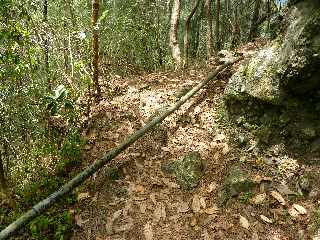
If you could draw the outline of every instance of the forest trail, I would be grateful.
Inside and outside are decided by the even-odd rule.
[[[203,232],[199,230],[195,231],[189,224],[194,220],[191,208],[187,207],[189,203],[195,196],[199,196],[201,203],[207,205],[197,214],[197,221],[209,224],[217,217],[216,212],[209,212],[216,208],[214,194],[215,189],[223,179],[227,166],[232,157],[229,153],[226,137],[218,125],[218,120],[221,114],[217,104],[221,100],[228,73],[224,71],[217,80],[213,81],[195,97],[185,104],[176,112],[162,122],[160,129],[153,130],[116,158],[115,162],[111,165],[120,165],[120,180],[110,181],[107,167],[100,172],[87,185],[85,192],[91,194],[88,198],[80,201],[81,214],[79,214],[81,229],[75,233],[73,239],[142,239],[145,234],[152,231],[155,239],[197,239]],[[123,86],[112,89],[113,93],[119,95],[111,101],[105,100],[93,109],[93,115],[87,135],[89,140],[93,144],[85,146],[88,150],[84,157],[93,161],[100,158],[105,152],[114,147],[130,134],[146,123],[149,117],[158,110],[176,101],[178,97],[206,77],[209,69],[191,70],[186,73],[152,74],[130,80],[117,78],[109,86]],[[191,151],[198,151],[205,160],[206,169],[205,174],[195,191],[189,192],[180,190],[173,177],[162,172],[161,168],[164,164],[182,157]],[[126,94],[119,90],[126,89]],[[195,224],[196,230],[199,224]]]
[[[161,125],[136,142],[107,167],[100,171],[85,184],[78,192],[78,205],[74,207],[81,210],[74,214],[78,228],[71,239],[119,240],[124,239],[237,239],[300,239],[293,236],[303,235],[311,217],[309,213],[301,215],[295,219],[290,218],[288,212],[279,202],[280,198],[264,195],[265,189],[281,181],[281,176],[275,171],[274,166],[263,165],[254,153],[254,145],[245,151],[234,144],[227,128],[220,124],[224,113],[220,106],[224,89],[232,70],[226,70],[184,105],[176,112],[163,121]],[[153,74],[125,79],[118,76],[108,83],[107,89],[111,89],[112,100],[107,97],[92,109],[92,116],[87,132],[88,143],[84,157],[87,166],[119,143],[127,136],[143,126],[154,113],[175,101],[204,78],[209,69],[196,69],[183,72]],[[162,171],[165,164],[181,158],[193,151],[199,152],[205,164],[204,174],[196,188],[191,191],[181,189],[174,176]],[[231,199],[225,207],[219,207],[217,203],[218,193],[231,166],[245,157],[249,159],[245,168],[258,185],[253,192],[241,193],[237,198]],[[286,166],[285,160],[282,169],[285,175],[306,169],[294,161],[295,165]],[[299,204],[310,207],[314,204],[308,200],[302,203],[299,199]],[[260,201],[259,197],[264,196],[261,203],[255,204],[251,201]],[[282,159],[287,156],[277,156]]]

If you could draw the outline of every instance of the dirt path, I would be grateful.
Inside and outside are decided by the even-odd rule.
[[[176,113],[170,116],[155,130],[145,136],[117,158],[111,165],[121,166],[116,170],[105,169],[96,174],[79,192],[79,201],[76,217],[77,228],[72,239],[116,240],[143,239],[150,240],[191,239],[309,239],[307,233],[311,217],[311,210],[318,204],[317,199],[293,199],[307,210],[307,214],[299,214],[294,219],[288,212],[289,206],[284,206],[276,199],[268,194],[265,200],[259,206],[248,201],[265,191],[260,185],[251,193],[245,193],[229,201],[226,207],[218,207],[216,203],[219,188],[222,184],[230,166],[238,162],[244,157],[253,159],[244,165],[253,177],[263,178],[267,175],[271,182],[284,180],[283,175],[278,176],[273,166],[262,166],[258,161],[257,155],[249,153],[243,154],[243,149],[234,146],[226,129],[219,124],[224,113],[219,105],[228,74],[226,73],[219,78],[186,104]],[[89,140],[84,158],[92,162],[147,122],[149,117],[159,109],[175,101],[180,93],[177,89],[183,89],[189,86],[193,86],[206,76],[206,71],[191,70],[186,74],[154,74],[132,79],[114,78],[110,84],[113,95],[119,95],[111,99],[106,99],[93,109],[93,114],[87,136]],[[204,175],[196,188],[190,192],[180,189],[173,176],[164,173],[161,168],[164,164],[180,158],[190,151],[198,151],[205,163]],[[306,168],[297,163],[295,168],[283,168],[293,174]],[[260,215],[267,216],[272,223],[262,219]]]

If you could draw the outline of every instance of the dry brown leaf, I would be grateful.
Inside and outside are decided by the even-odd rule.
[[[271,191],[271,193],[270,193],[272,197],[273,197],[282,205],[286,205],[286,201],[285,200],[282,196],[281,194],[276,191]]]
[[[117,210],[119,211],[114,212],[112,219],[112,222],[116,221],[121,215],[122,214],[122,210]]]
[[[225,155],[228,153],[230,149],[229,148],[228,144],[226,143],[224,143],[224,146],[222,150],[222,154]]]
[[[185,213],[189,211],[189,207],[188,203],[184,202],[180,202],[182,203],[179,203],[177,210],[178,213]]]
[[[163,178],[162,180],[164,184],[168,186],[170,188],[174,188],[172,189],[179,188],[179,185],[177,183],[173,182],[172,182],[168,179],[167,178]]]
[[[270,177],[263,176],[259,175],[257,175],[253,177],[253,182],[257,183],[258,184],[259,184],[263,181],[271,182],[273,179]]]
[[[154,205],[158,204],[157,203],[157,202],[156,198],[155,193],[151,193],[150,196],[150,198]]]
[[[77,197],[77,200],[80,201],[84,200],[85,199],[90,198],[90,194],[87,192],[83,193],[79,193]]]
[[[258,234],[255,230],[255,232],[253,232],[251,240],[259,240],[260,239]]]
[[[166,212],[165,207],[163,203],[158,203],[154,211],[153,216],[153,221],[157,223],[158,222],[162,219],[164,220],[166,217]]]
[[[196,226],[197,222],[197,221],[196,217],[192,217],[190,222],[190,226],[192,226],[192,227]]]
[[[250,226],[250,224],[248,220],[244,217],[240,215],[239,222],[240,220],[240,225],[244,228],[248,230]]]
[[[209,215],[217,214],[219,212],[219,208],[215,205],[211,207],[206,209],[205,208],[205,213]]]
[[[273,223],[273,220],[269,219],[269,218],[263,215],[260,215],[260,217],[264,222],[269,223]]]
[[[75,222],[79,227],[83,227],[81,226],[90,220],[89,219],[85,220],[83,220],[80,214],[78,215],[77,213],[74,217],[75,218]]]
[[[194,213],[196,213],[200,212],[201,207],[200,198],[198,195],[194,195],[192,202],[192,206],[191,206]]]
[[[167,147],[161,147],[161,150],[165,152],[170,152],[170,149]]]
[[[200,205],[202,209],[206,209],[206,201],[204,197],[200,197]]]
[[[145,202],[141,202],[139,205],[140,212],[143,214],[146,213],[147,204]]]
[[[220,142],[226,138],[227,137],[223,134],[217,134],[213,139],[212,141],[215,142]]]
[[[289,213],[291,217],[296,218],[299,216],[299,212],[292,206],[288,209],[288,213]]]
[[[117,233],[121,232],[130,231],[132,228],[133,230],[134,224],[134,222],[132,218],[127,218],[126,221],[126,223],[114,228],[114,232]]]
[[[303,206],[296,204],[291,205],[299,212],[299,214],[303,215],[308,213],[307,212],[307,211]]]
[[[259,194],[252,198],[251,201],[252,203],[258,205],[264,203],[267,197],[267,194],[265,193],[261,193],[263,194]]]
[[[215,151],[214,157],[213,155],[214,160],[218,160],[220,157],[220,153],[218,150],[216,153]]]
[[[215,182],[211,182],[207,187],[206,191],[209,193],[213,192],[217,187],[217,184]]]
[[[136,185],[135,187],[135,191],[141,193],[143,193],[145,190],[144,186],[140,185]]]
[[[146,240],[153,240],[153,231],[152,226],[150,222],[148,222],[144,227],[144,235]]]

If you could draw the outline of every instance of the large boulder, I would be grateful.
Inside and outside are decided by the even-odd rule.
[[[284,35],[279,37],[264,49],[258,52],[257,55],[239,69],[230,80],[225,92],[225,96],[226,100],[243,100],[252,97],[272,104],[281,105],[285,105],[294,97],[299,97],[304,94],[320,90],[320,7],[320,1],[316,0],[308,0],[298,3],[292,7],[287,17],[289,25]]]
[[[310,142],[320,136],[320,120],[319,116],[320,112],[320,0],[306,0],[304,1],[292,1],[289,9],[284,18],[284,21],[287,26],[286,30],[281,34],[266,47],[260,51],[251,59],[241,66],[238,70],[231,78],[225,90],[225,94],[224,98],[227,109],[232,119],[237,119],[237,122],[250,119],[263,126],[276,126],[283,128],[279,131],[286,138],[291,138],[294,140],[301,138]]]

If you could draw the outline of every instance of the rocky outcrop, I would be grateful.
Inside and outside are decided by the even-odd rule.
[[[273,41],[269,45],[259,52],[249,61],[240,67],[238,71],[232,76],[225,91],[225,101],[227,109],[231,117],[239,122],[251,121],[264,126],[271,126],[280,128],[278,132],[282,134],[285,138],[298,136],[298,138],[310,141],[320,136],[320,93],[320,1],[316,0],[308,0],[304,1],[292,1],[291,6],[284,20],[289,24],[286,31]]]

